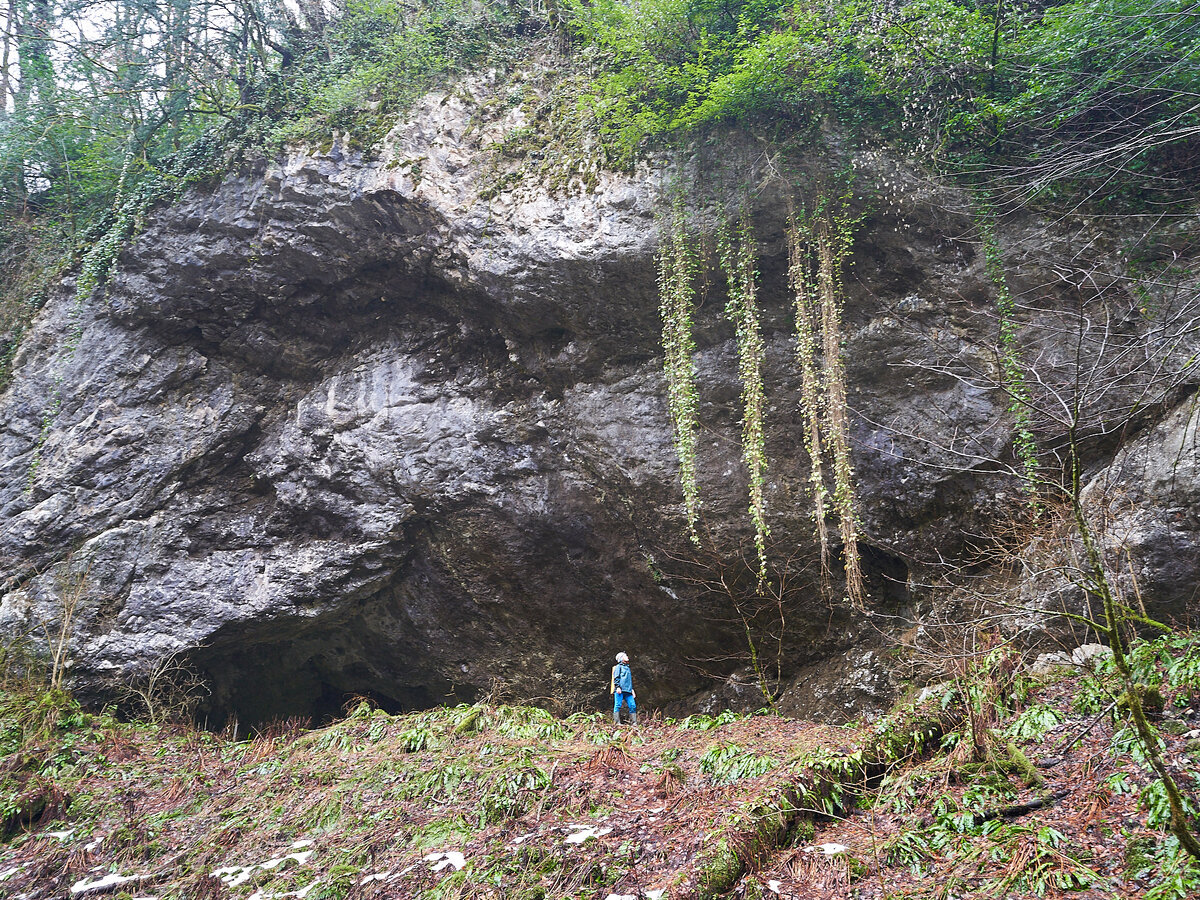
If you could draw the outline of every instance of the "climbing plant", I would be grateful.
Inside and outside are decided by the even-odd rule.
[[[999,329],[999,348],[1001,383],[1010,398],[1009,409],[1014,421],[1014,451],[1023,472],[1022,485],[1027,492],[1035,493],[1038,473],[1037,449],[1032,429],[1031,400],[1021,360],[1015,302],[1008,287],[1002,252],[994,227],[994,213],[989,205],[983,203],[977,211],[976,219],[981,235],[985,259],[986,270],[995,290]]]
[[[664,364],[669,409],[680,470],[680,478],[689,532],[693,542],[698,541],[696,529],[700,503],[696,479],[696,452],[697,400],[693,326],[697,261],[689,234],[687,208],[681,184],[676,183],[660,212],[660,233],[662,237],[657,257]]]
[[[801,376],[801,405],[805,449],[810,461],[810,485],[813,497],[813,510],[821,556],[821,579],[827,583],[830,576],[830,542],[825,510],[828,497],[824,469],[825,454],[822,437],[822,404],[823,390],[818,351],[819,321],[818,315],[819,299],[811,274],[811,254],[793,212],[790,216],[788,235],[789,259],[789,281],[793,294],[793,309],[797,343],[796,364]]]
[[[728,286],[726,313],[736,329],[739,376],[742,389],[743,412],[742,429],[742,456],[747,470],[749,499],[748,512],[754,528],[760,584],[766,577],[766,538],[769,532],[765,516],[764,484],[767,467],[763,413],[764,391],[761,371],[764,351],[757,305],[757,246],[747,203],[743,202],[735,224],[728,216],[720,220],[717,230],[717,244],[720,261]]]
[[[830,538],[826,522],[826,503],[830,499],[825,472],[830,470],[833,478],[832,505],[838,519],[847,596],[856,607],[861,607],[866,596],[859,553],[853,468],[850,453],[844,361],[842,350],[842,312],[844,304],[841,271],[850,248],[855,220],[846,212],[821,208],[803,224],[793,215],[789,230],[789,278],[793,293],[798,367],[801,375],[802,407],[805,447],[810,459],[814,512],[821,552],[823,578],[829,579]]]
[[[789,281],[793,293],[797,346],[796,363],[801,379],[803,442],[811,464],[811,484],[823,582],[829,583],[832,541],[827,520],[831,510],[837,517],[848,599],[858,608],[864,604],[865,590],[859,553],[854,475],[851,459],[842,339],[843,290],[841,272],[850,249],[855,220],[848,212],[845,198],[821,203],[802,221],[793,211],[788,229]],[[660,214],[661,242],[657,260],[667,394],[690,533],[694,542],[700,501],[696,480],[697,395],[693,328],[696,288],[700,267],[682,188],[676,182]],[[765,349],[758,306],[757,243],[747,199],[735,214],[725,213],[716,225],[716,252],[727,287],[726,315],[735,328],[742,399],[742,456],[748,476],[748,513],[754,528],[758,583],[760,589],[767,578],[766,476],[768,469],[765,440],[763,364]]]

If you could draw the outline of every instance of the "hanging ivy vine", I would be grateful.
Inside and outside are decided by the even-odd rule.
[[[826,505],[828,498],[824,467],[825,452],[822,437],[823,385],[819,368],[820,300],[812,275],[811,253],[793,213],[789,217],[788,243],[789,251],[789,281],[794,297],[793,310],[797,343],[796,364],[801,376],[801,406],[805,449],[810,461],[810,486],[813,498],[813,511],[820,551],[822,583],[828,584],[831,576],[829,531],[826,520]]]
[[[827,585],[831,577],[832,539],[828,523],[831,511],[837,518],[847,598],[860,609],[866,596],[858,545],[856,498],[850,448],[842,328],[844,297],[841,272],[850,249],[855,221],[848,213],[831,211],[827,202],[802,224],[793,212],[788,225],[789,283],[793,294],[797,347],[796,362],[801,377],[803,441],[811,463],[810,483],[821,556],[822,579]],[[677,184],[659,214],[661,239],[657,262],[668,400],[689,529],[694,541],[700,503],[696,481],[697,394],[693,326],[699,264],[682,190]],[[765,350],[758,307],[757,243],[747,202],[743,202],[736,216],[724,215],[716,226],[717,256],[729,290],[725,313],[736,329],[739,379],[742,387],[742,455],[748,476],[748,513],[754,527],[759,583],[766,579],[768,526],[766,512],[765,393],[762,374]]]
[[[743,203],[736,223],[731,223],[727,217],[720,219],[717,230],[717,242],[720,261],[728,286],[728,297],[725,312],[735,327],[738,352],[739,379],[742,387],[743,412],[742,427],[742,457],[747,470],[749,499],[748,510],[754,529],[760,583],[766,576],[766,538],[770,532],[766,521],[764,490],[767,467],[763,410],[764,406],[764,390],[761,371],[764,353],[757,303],[757,245],[747,205]]]
[[[789,238],[789,273],[794,296],[795,327],[797,338],[797,365],[801,372],[805,446],[810,458],[814,511],[821,550],[823,577],[828,578],[831,540],[826,525],[826,503],[830,498],[825,475],[827,465],[833,476],[832,506],[838,520],[847,597],[857,607],[862,608],[866,595],[859,553],[854,475],[850,451],[842,328],[844,297],[841,272],[852,242],[854,219],[843,213],[837,215],[823,208],[803,227],[793,215]]]
[[[1036,493],[1038,472],[1037,449],[1032,426],[1030,394],[1021,363],[1015,302],[1008,287],[1003,260],[1003,255],[994,227],[994,215],[988,203],[983,203],[977,211],[976,220],[981,236],[987,273],[996,291],[996,304],[999,323],[999,349],[1001,382],[1010,399],[1008,408],[1014,420],[1014,452],[1022,472],[1022,486],[1030,494]]]
[[[660,225],[661,241],[657,257],[664,364],[669,409],[680,470],[680,476],[689,533],[693,542],[698,542],[696,527],[700,504],[696,478],[696,437],[698,404],[694,355],[696,349],[693,331],[697,261],[688,230],[688,214],[681,184],[676,185],[662,211]]]

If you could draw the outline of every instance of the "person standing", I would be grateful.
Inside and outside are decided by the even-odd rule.
[[[623,703],[628,706],[630,724],[637,726],[637,714],[635,696],[629,659],[626,653],[621,652],[616,655],[616,664],[612,670],[612,676],[610,684],[610,691],[614,698],[613,720],[616,725],[621,725],[621,707]]]

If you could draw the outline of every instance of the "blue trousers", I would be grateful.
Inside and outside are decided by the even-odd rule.
[[[614,691],[614,714],[619,713],[623,700],[626,704],[630,713],[636,713],[636,702],[633,694],[620,691]]]

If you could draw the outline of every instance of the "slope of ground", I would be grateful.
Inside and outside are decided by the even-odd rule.
[[[1111,673],[1064,668],[1039,676],[1024,675],[1011,658],[992,657],[988,665],[910,708],[869,726],[834,728],[767,716],[647,720],[641,728],[614,727],[601,716],[578,715],[562,721],[533,708],[476,704],[393,717],[362,704],[337,725],[310,731],[283,728],[244,742],[189,729],[124,723],[82,712],[62,698],[9,692],[4,699],[0,895],[26,900],[100,895],[150,898],[484,898],[851,897],[1195,896],[1200,870],[1166,833],[1163,792],[1139,762],[1139,747],[1124,724]],[[1177,638],[1142,650],[1142,672],[1161,679],[1166,706],[1160,726],[1177,779],[1188,790],[1196,789],[1200,647]]]

